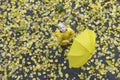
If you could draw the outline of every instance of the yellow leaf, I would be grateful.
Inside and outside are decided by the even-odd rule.
[[[31,79],[34,80],[36,80],[36,78]]]
[[[3,71],[3,69],[4,68],[0,67],[0,71]]]
[[[120,78],[120,73],[118,73],[117,78]]]
[[[68,72],[67,74],[66,72],[65,77],[68,78],[69,76]]]
[[[62,0],[59,1],[62,2]]]
[[[106,60],[106,61],[109,66],[114,67],[114,64],[113,66],[112,61],[108,60]]]

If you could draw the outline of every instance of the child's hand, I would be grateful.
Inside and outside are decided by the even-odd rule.
[[[63,46],[70,44],[72,43],[68,40],[63,40],[60,44]]]
[[[62,42],[65,43],[69,43],[71,41],[67,40],[63,40]]]

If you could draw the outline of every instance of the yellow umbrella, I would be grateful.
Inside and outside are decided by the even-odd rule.
[[[96,41],[96,36],[94,32],[94,31],[87,29],[86,30],[80,33],[75,39],[72,45],[69,53],[68,54],[69,67],[71,68],[72,67],[76,68],[80,67],[86,63],[92,56],[94,54]]]

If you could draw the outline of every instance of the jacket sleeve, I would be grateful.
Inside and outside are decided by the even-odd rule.
[[[74,38],[75,34],[74,29],[73,31],[70,27],[69,32],[70,37],[69,35],[69,40],[72,40]]]

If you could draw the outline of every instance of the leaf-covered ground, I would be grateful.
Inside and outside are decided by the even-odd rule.
[[[119,1],[113,0],[0,0],[0,80],[56,80],[120,80],[120,6]],[[95,54],[93,56],[85,65],[80,68],[74,68],[70,69],[68,65],[67,53],[69,52],[70,46],[62,47],[53,42],[50,38],[52,34],[56,29],[58,24],[61,21],[65,22],[66,25],[71,27],[75,31],[76,35],[81,32],[87,28],[94,30],[97,36],[97,41]]]

